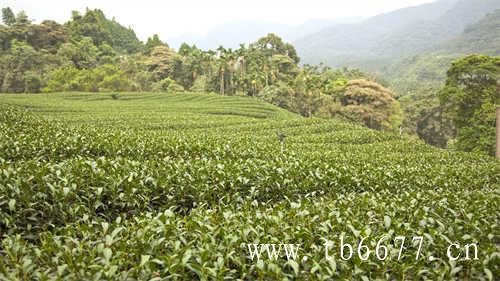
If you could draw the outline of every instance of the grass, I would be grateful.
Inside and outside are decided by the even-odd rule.
[[[334,120],[306,119],[252,98],[187,93],[171,95],[143,93],[121,93],[115,99],[109,94],[77,93],[0,95],[0,229],[3,239],[0,245],[0,279],[71,279],[129,279],[152,280],[228,279],[375,280],[423,280],[452,279],[487,280],[499,275],[500,165],[497,160],[474,154],[439,150],[414,139],[375,131]],[[389,251],[389,259],[378,261],[373,252],[367,262],[356,256],[346,261],[340,258],[338,244],[331,251],[335,256],[333,260],[326,260],[322,246],[327,241],[338,243],[340,235],[355,246],[363,237],[372,252],[382,237]],[[284,258],[259,262],[249,259],[246,243],[293,243],[302,245],[300,255],[308,255],[308,260],[288,261]],[[479,260],[450,260],[446,255],[448,245],[455,242],[479,244]],[[416,262],[414,244],[407,244],[400,261],[396,259],[399,245],[394,243],[394,236],[405,236],[408,241],[414,236],[425,237],[421,256]],[[286,134],[285,149],[282,154],[276,132]]]

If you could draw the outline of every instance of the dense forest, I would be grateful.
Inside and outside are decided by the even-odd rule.
[[[135,91],[144,92],[214,92],[223,95],[236,95],[256,97],[306,117],[340,118],[365,125],[372,129],[404,132],[417,135],[429,143],[441,147],[451,147],[469,151],[474,150],[493,154],[494,117],[490,111],[499,103],[499,88],[500,58],[480,55],[472,55],[461,58],[433,52],[429,63],[424,56],[397,61],[391,73],[401,73],[398,77],[391,76],[388,69],[385,75],[377,75],[350,68],[335,69],[322,64],[316,65],[302,64],[294,46],[271,33],[247,45],[242,44],[236,49],[220,47],[214,50],[202,50],[194,45],[182,44],[176,51],[154,34],[144,43],[139,40],[133,30],[107,18],[102,11],[87,9],[83,14],[74,11],[70,20],[63,24],[48,20],[34,24],[24,12],[15,13],[9,8],[3,8],[0,29],[0,92],[17,93],[64,92],[68,91],[107,92]],[[463,31],[463,36],[453,40],[467,41],[474,37],[489,36],[482,34],[498,21],[498,11]],[[411,72],[419,64],[436,66],[436,57],[444,61],[437,64],[436,71],[426,67],[428,77],[423,79]],[[407,85],[404,74],[410,76],[416,86],[409,90],[402,85]],[[495,50],[497,45],[487,45]]]

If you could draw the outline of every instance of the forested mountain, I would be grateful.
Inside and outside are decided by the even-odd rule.
[[[458,36],[436,47],[438,51],[450,53],[470,53],[475,52],[493,55],[500,55],[500,9],[499,9],[487,14],[487,15],[477,22],[465,28],[464,32]]]
[[[388,61],[382,62],[377,65],[361,64],[356,65],[368,71],[374,72],[383,77],[401,95],[414,92],[419,91],[419,88],[440,87],[444,81],[447,69],[450,67],[452,61],[461,56],[473,53],[479,53],[489,55],[500,55],[500,9],[489,13],[477,22],[466,27],[461,34],[428,50],[416,55],[403,56],[392,61]]]
[[[393,58],[414,54],[434,49],[441,44],[461,34],[467,26],[476,22],[493,10],[500,8],[500,1],[494,0],[443,0],[435,2],[403,9],[371,18],[356,24],[336,26],[308,36],[298,40],[294,43],[304,63],[318,63],[323,62],[329,65],[337,66],[344,65],[379,65]]]

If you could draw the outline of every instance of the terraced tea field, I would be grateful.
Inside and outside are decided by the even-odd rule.
[[[115,99],[109,94],[64,93],[44,95],[0,95],[0,280],[234,280],[289,280],[493,280],[500,275],[500,162],[481,155],[438,150],[412,138],[374,131],[338,121],[305,119],[254,99],[203,94],[121,94]],[[299,259],[271,259],[263,252],[260,262],[250,258],[248,244],[300,244]],[[465,259],[465,244],[477,244],[477,258]],[[341,248],[340,240],[353,246],[352,257],[346,259],[348,247]],[[286,135],[283,151],[276,133]],[[451,249],[452,256],[462,255],[456,260],[450,259],[447,252]],[[418,256],[419,240],[414,237],[423,237]],[[329,251],[325,256],[325,242]]]

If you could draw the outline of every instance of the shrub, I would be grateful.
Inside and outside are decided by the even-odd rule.
[[[194,82],[192,87],[189,90],[192,92],[205,92],[208,90],[207,83],[208,85],[208,80],[206,76],[204,75],[200,75],[198,76],[197,76]]]
[[[176,82],[176,81],[169,77],[168,77],[156,83],[154,87],[157,91],[162,92],[173,93],[178,92],[182,92],[184,91],[184,87]]]

